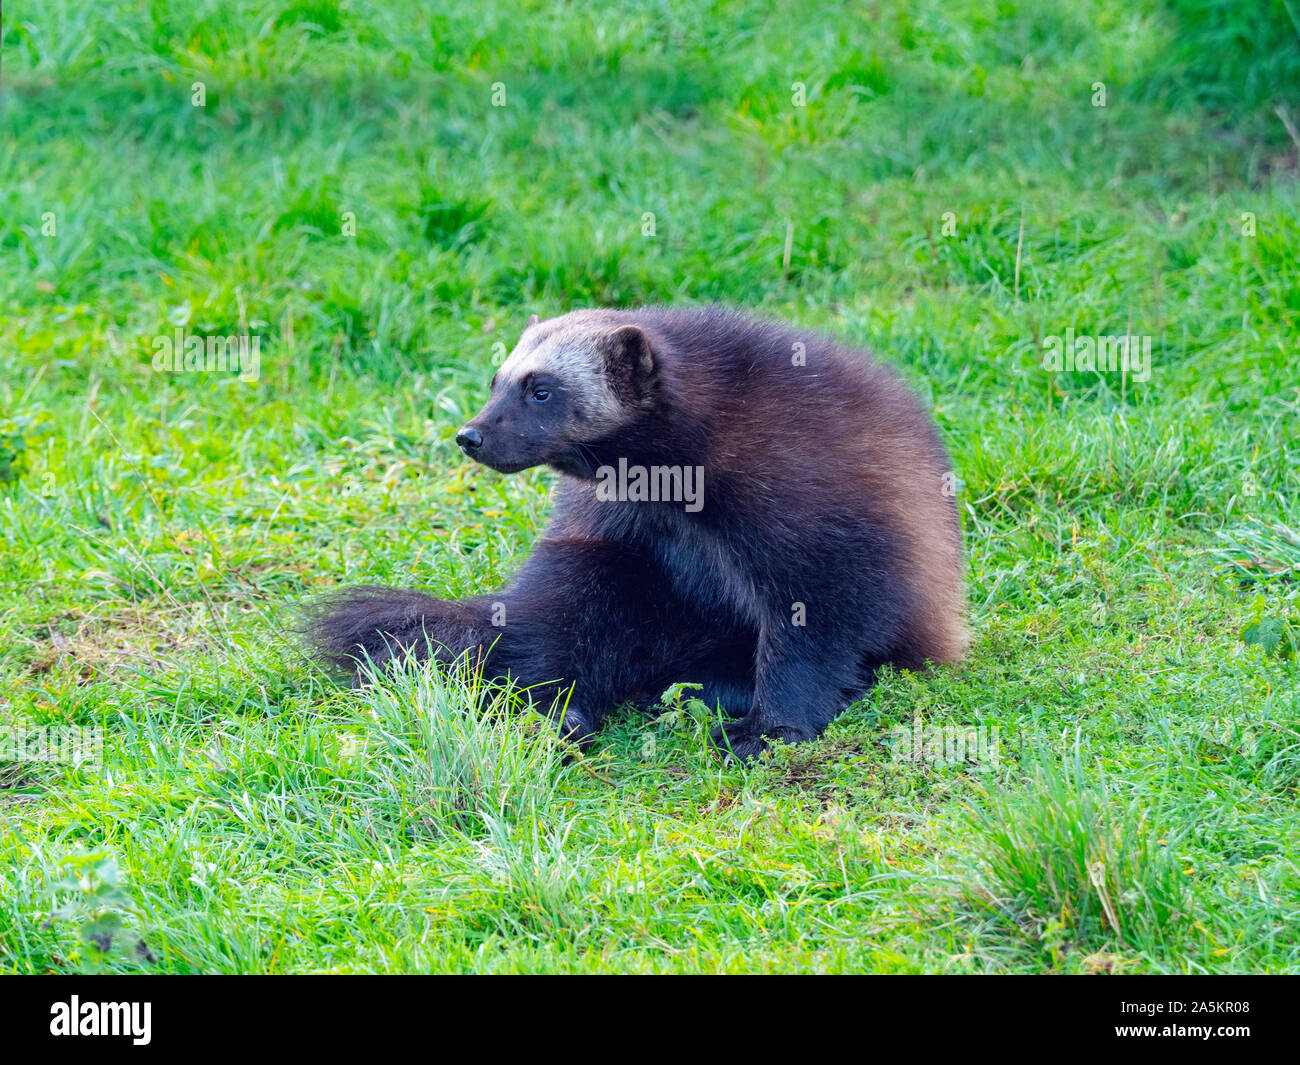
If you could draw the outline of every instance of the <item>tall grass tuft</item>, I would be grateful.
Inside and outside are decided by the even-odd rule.
[[[1185,911],[1184,880],[1172,843],[1140,800],[1122,800],[1111,793],[1104,779],[1089,783],[1077,761],[1060,768],[1042,763],[1033,769],[1028,787],[1020,792],[988,792],[979,806],[970,807],[965,819],[968,865],[964,884],[968,903],[997,915],[1054,955],[1068,949],[1125,945],[1142,950],[1160,946]]]
[[[363,690],[357,702],[364,765],[362,784],[374,816],[408,835],[442,835],[450,829],[465,833],[484,831],[486,824],[546,817],[567,774],[561,740],[541,716],[521,705],[514,691],[490,685],[477,674],[466,671],[445,672],[407,660]]]

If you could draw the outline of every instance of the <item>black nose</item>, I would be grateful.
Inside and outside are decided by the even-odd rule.
[[[461,429],[456,436],[456,442],[466,453],[471,453],[477,450],[483,443],[483,438],[481,433],[478,429],[468,426]]]

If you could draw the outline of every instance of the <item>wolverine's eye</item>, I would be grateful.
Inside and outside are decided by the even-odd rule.
[[[538,402],[546,402],[550,397],[550,391],[544,388],[534,389],[532,396],[533,399]]]

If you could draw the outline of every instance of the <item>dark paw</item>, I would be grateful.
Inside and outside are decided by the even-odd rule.
[[[591,745],[595,738],[597,727],[595,723],[584,714],[571,708],[567,708],[563,713],[562,720],[558,716],[555,720],[556,728],[563,739],[584,749]]]
[[[813,738],[812,734],[800,728],[782,725],[759,726],[752,719],[752,714],[735,721],[715,727],[710,734],[711,742],[723,756],[725,761],[750,761],[758,758],[768,747],[770,741],[778,740],[788,743],[795,743]]]

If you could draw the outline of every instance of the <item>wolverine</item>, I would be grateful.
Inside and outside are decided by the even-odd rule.
[[[456,601],[418,591],[363,587],[337,592],[318,605],[311,633],[323,658],[358,675],[405,654],[473,667],[526,689],[573,742],[588,744],[614,706],[649,703],[675,681],[699,682],[703,700],[726,717],[711,738],[725,753],[750,760],[772,743],[808,741],[871,686],[883,665],[913,670],[960,659],[967,641],[963,620],[963,553],[951,466],[936,425],[914,393],[874,357],[822,336],[717,307],[577,310],[550,320],[530,319],[517,346],[492,379],[487,403],[455,436],[466,456],[505,474],[544,464],[559,474],[550,522],[514,579],[499,592]]]

